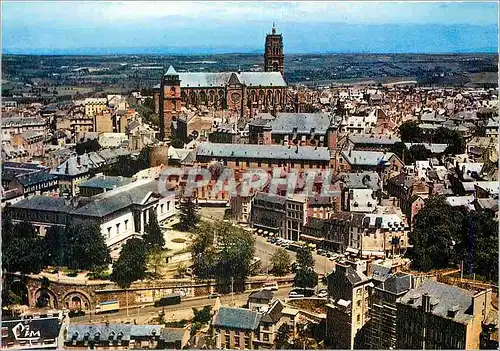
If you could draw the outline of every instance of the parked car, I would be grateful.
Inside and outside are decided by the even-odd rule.
[[[304,294],[299,293],[295,291],[291,291],[289,294],[289,298],[303,298],[304,296]]]
[[[329,295],[328,294],[327,290],[323,289],[321,290],[317,293],[317,297],[321,298],[325,298]]]
[[[221,295],[217,293],[212,293],[208,295],[209,300],[210,299],[220,297]]]

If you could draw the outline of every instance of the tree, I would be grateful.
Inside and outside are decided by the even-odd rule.
[[[451,130],[447,128],[442,127],[437,129],[432,138],[433,138],[432,142],[437,143],[449,144],[445,151],[446,154],[461,154],[465,152],[466,144],[465,140],[459,132],[455,130]]]
[[[314,260],[311,251],[306,247],[301,247],[297,252],[297,261],[298,266],[295,274],[293,286],[297,287],[304,288],[311,288],[315,287],[318,283],[318,276],[314,269]]]
[[[415,121],[405,121],[399,127],[401,139],[402,142],[420,142],[421,140],[421,132],[417,122]]]
[[[187,272],[187,268],[185,264],[181,262],[180,261],[177,265],[176,270],[177,274],[181,277],[183,277]]]
[[[117,283],[120,287],[125,289],[129,288],[132,283],[137,280],[141,280],[145,278],[147,266],[146,264],[147,252],[147,248],[145,243],[142,239],[134,238],[128,240],[123,246],[118,260],[113,265],[113,270],[111,276],[111,281]]]
[[[232,284],[235,291],[244,289],[244,282],[250,273],[254,252],[254,239],[248,232],[229,223],[223,222],[217,222],[215,223],[202,223],[197,230],[194,236],[192,246],[192,254],[194,271],[198,277],[203,279],[210,278],[215,278],[220,286],[228,289]]]
[[[66,238],[69,244],[65,253],[66,261],[67,266],[72,269],[87,269],[92,270],[109,263],[110,261],[109,251],[102,235],[98,224],[92,221],[88,222],[78,221],[69,225],[66,229]]]
[[[203,279],[212,278],[216,259],[216,249],[214,245],[216,234],[214,225],[204,222],[202,222],[195,232],[191,246],[191,253],[193,262],[194,272],[199,278]]]
[[[303,246],[297,251],[297,255],[296,259],[299,266],[299,267],[308,268],[314,268],[314,263],[315,263],[311,252],[307,247]]]
[[[212,307],[208,305],[209,306],[205,306],[201,309],[193,308],[193,312],[194,316],[192,320],[191,333],[191,335],[194,335],[203,325],[208,324],[211,320],[212,319],[211,310]]]
[[[75,151],[76,151],[78,155],[82,155],[86,153],[98,151],[101,148],[97,139],[90,139],[83,142],[77,143],[75,147]]]
[[[456,263],[463,262],[464,266],[465,272],[471,274],[475,273],[490,280],[498,281],[498,266],[496,263],[498,259],[498,224],[492,215],[486,211],[471,211],[466,213],[463,229],[460,233],[455,248],[455,252],[458,257],[454,260]]]
[[[395,142],[392,148],[392,152],[396,154],[405,164],[410,164],[410,162],[408,162],[408,149],[404,143],[402,142]]]
[[[197,205],[193,202],[191,197],[183,198],[180,202],[180,208],[179,206],[180,214],[180,221],[179,226],[181,231],[190,231],[196,228],[199,221],[199,217],[198,212]]]
[[[2,251],[5,250],[9,243],[13,240],[14,234],[14,225],[12,222],[11,217],[8,211],[8,206],[6,206],[2,212],[2,231],[1,236],[2,234]]]
[[[165,240],[161,229],[158,223],[156,212],[152,210],[149,214],[149,221],[143,238],[147,247],[151,248],[155,247],[159,248],[163,248],[165,244]]]
[[[412,260],[412,267],[417,270],[426,271],[433,269],[439,269],[448,267],[453,262],[454,254],[454,244],[457,243],[459,234],[462,230],[465,218],[465,210],[462,208],[452,207],[446,202],[444,197],[429,197],[424,206],[415,217],[414,227],[413,231],[409,233],[409,240],[413,247],[407,254]]]
[[[163,251],[158,247],[154,247],[149,249],[148,258],[148,272],[150,272],[153,279],[160,279],[162,276],[162,272],[165,266],[165,258],[163,254]]]
[[[280,349],[293,349],[293,347],[291,343],[290,344],[291,332],[291,328],[289,324],[285,323],[283,323],[278,329],[277,334],[275,340],[275,349],[279,350]]]
[[[279,276],[283,276],[290,272],[291,264],[291,258],[288,252],[283,248],[278,248],[273,254],[270,259],[273,266],[272,271],[274,275]]]
[[[408,164],[412,164],[416,161],[419,161],[426,160],[432,156],[432,155],[431,151],[427,149],[424,145],[420,144],[416,144],[411,146],[408,151]]]
[[[215,225],[217,234],[216,240],[218,252],[217,259],[217,263],[215,267],[215,277],[220,286],[224,287],[228,287],[232,284],[235,291],[244,290],[245,282],[251,271],[251,265],[254,255],[254,239],[250,233],[227,222],[222,222]]]
[[[43,269],[43,255],[42,238],[38,236],[34,227],[29,222],[21,222],[12,227],[12,236],[10,242],[2,243],[4,249],[2,253],[2,265],[7,271],[14,272],[20,272],[24,274],[37,274]]]
[[[65,253],[67,249],[66,234],[64,229],[60,227],[56,226],[52,226],[48,228],[45,236],[43,239],[43,244],[45,255],[45,265],[54,266],[64,266],[66,261],[65,260]]]

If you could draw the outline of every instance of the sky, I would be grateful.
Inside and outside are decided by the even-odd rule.
[[[356,52],[498,52],[498,2],[269,2],[228,2],[208,1],[202,2],[104,1],[56,2],[42,1],[36,2],[2,1],[2,53],[70,54],[129,53],[200,53],[241,52],[257,53],[262,51],[265,34],[269,32],[274,21],[284,38],[285,53]]]

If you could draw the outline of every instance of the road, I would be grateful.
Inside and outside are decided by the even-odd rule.
[[[272,255],[280,246],[275,245],[267,242],[265,238],[260,236],[254,235],[255,239],[255,255],[261,258],[261,266],[265,273],[267,267],[270,271],[272,267],[269,261]],[[315,261],[315,271],[319,274],[330,273],[333,269],[334,263],[327,258],[317,254],[313,252],[313,257]],[[296,259],[296,253],[288,250],[294,262]]]
[[[134,307],[129,307],[128,316],[126,308],[121,309],[119,312],[102,315],[91,314],[84,316],[71,318],[71,322],[84,323],[84,322],[103,323],[107,321],[121,322],[132,321],[136,319],[139,324],[142,320],[147,321],[149,318],[157,316],[160,311],[165,311],[165,316],[167,321],[184,319],[188,319],[192,317],[192,308],[198,308],[209,305],[213,306],[217,299],[205,297],[207,298],[199,298],[182,301],[180,305],[167,306],[161,307],[147,306],[140,308]],[[251,291],[238,294],[221,296],[220,300],[222,305],[229,306],[241,306],[245,304]],[[287,297],[292,288],[290,287],[280,287],[279,290],[274,292],[274,296],[283,299]]]

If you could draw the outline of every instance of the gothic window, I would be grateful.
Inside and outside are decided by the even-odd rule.
[[[275,62],[272,64],[273,70],[274,71],[278,71],[278,64],[279,63]]]

